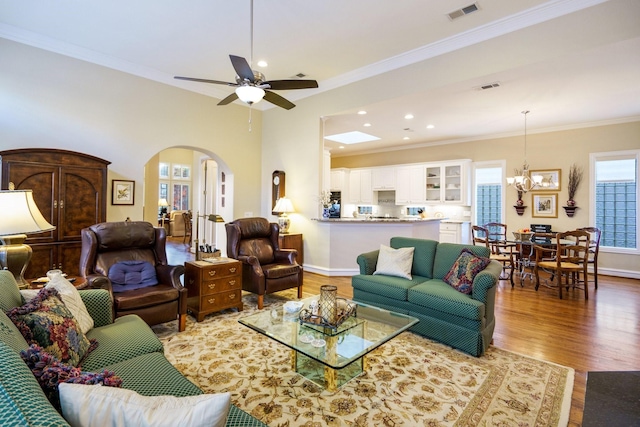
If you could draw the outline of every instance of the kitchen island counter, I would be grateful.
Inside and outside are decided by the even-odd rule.
[[[375,218],[371,219],[357,218],[336,218],[332,219],[316,219],[321,234],[328,239],[330,250],[327,268],[323,266],[322,271],[315,271],[321,274],[331,276],[350,276],[360,273],[356,260],[359,254],[379,249],[381,244],[388,246],[392,237],[398,236],[437,240],[439,239],[439,226],[442,218],[432,218],[424,219],[402,218],[398,219],[388,218]],[[309,266],[309,271],[314,271],[314,266]]]

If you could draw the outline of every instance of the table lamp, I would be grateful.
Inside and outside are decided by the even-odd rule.
[[[288,198],[282,197],[277,201],[273,211],[281,214],[278,218],[278,223],[280,227],[280,232],[283,234],[288,234],[289,229],[290,225],[290,220],[287,214],[295,212],[295,211],[291,202]]]
[[[20,288],[26,288],[30,284],[22,277],[32,257],[32,248],[24,242],[28,234],[54,230],[54,226],[47,222],[38,208],[33,198],[32,190],[0,190],[0,269],[6,269],[12,272]]]

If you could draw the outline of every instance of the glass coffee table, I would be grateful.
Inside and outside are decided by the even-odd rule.
[[[272,310],[266,309],[240,319],[240,323],[290,348],[292,369],[306,378],[332,392],[367,369],[365,355],[419,322],[417,318],[368,305],[354,302],[357,306],[356,314],[344,321],[336,331],[315,325],[301,324],[298,317],[299,312],[289,314],[280,307]],[[311,301],[320,299],[316,296],[301,300],[304,304],[303,308],[308,308]]]

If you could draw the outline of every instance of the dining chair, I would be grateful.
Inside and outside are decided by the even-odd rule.
[[[490,259],[495,260],[501,263],[503,267],[502,271],[503,273],[500,278],[502,280],[509,280],[513,289],[514,285],[513,275],[515,268],[514,254],[513,250],[515,246],[506,242],[497,241],[493,241],[489,238],[490,234],[489,230],[487,228],[480,226],[472,226],[472,237],[474,245],[483,246],[487,247],[491,252]]]
[[[596,227],[583,227],[578,229],[588,232],[590,234],[589,243],[589,253],[588,264],[593,264],[593,273],[594,279],[595,289],[598,289],[598,267],[597,269],[598,259],[599,247],[601,236],[601,230]]]
[[[589,255],[589,233],[582,230],[575,230],[555,234],[555,245],[550,247],[534,243],[534,251],[536,255],[536,259],[534,267],[534,272],[536,279],[536,284],[535,289],[538,290],[540,283],[539,273],[540,269],[552,273],[551,281],[555,277],[560,299],[562,299],[562,279],[565,278],[565,287],[567,291],[571,285],[574,289],[582,283],[585,296],[585,300],[588,299],[588,288],[586,280],[587,276],[587,263]],[[551,255],[552,259],[544,259],[547,255]],[[585,280],[580,280],[580,274],[581,272]]]

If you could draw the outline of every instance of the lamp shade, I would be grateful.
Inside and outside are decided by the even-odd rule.
[[[235,91],[239,99],[246,103],[250,105],[259,102],[265,96],[265,92],[263,89],[253,86],[246,85],[237,87]]]
[[[0,193],[0,236],[19,234],[29,234],[52,230],[56,228],[46,221],[37,206],[33,198],[32,190],[2,190]]]
[[[279,199],[278,200],[273,210],[273,211],[279,213],[291,213],[295,212],[291,200],[287,198],[283,197]]]
[[[166,198],[160,198],[158,202],[158,206],[163,207],[167,207],[169,206],[168,202]]]

